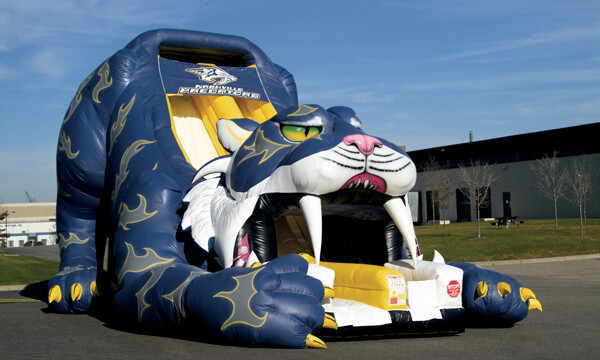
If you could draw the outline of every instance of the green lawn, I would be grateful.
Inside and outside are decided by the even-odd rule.
[[[488,222],[481,222],[481,238],[477,238],[477,228],[476,222],[462,223],[455,223],[444,226],[440,225],[417,226],[416,231],[421,250],[427,260],[432,258],[434,249],[439,251],[447,261],[455,261],[464,262],[552,257],[600,253],[600,219],[588,219],[584,227],[584,238],[579,237],[579,219],[559,219],[559,228],[554,228],[554,219],[526,220],[520,227],[512,226],[507,229],[503,227],[497,229]]]
[[[440,225],[417,226],[416,231],[421,249],[427,261],[432,258],[434,249],[439,251],[447,261],[469,262],[499,260],[540,258],[600,253],[600,219],[588,219],[584,227],[585,237],[579,238],[579,219],[559,219],[559,228],[555,230],[553,218],[545,220],[526,220],[523,225],[497,229],[488,222],[481,222],[481,238],[476,237],[476,222],[455,223],[444,226]],[[29,284],[47,280],[58,272],[59,262],[31,257],[2,255],[0,250],[0,285]]]
[[[18,256],[4,255],[0,251],[0,285],[11,285],[30,284],[47,280],[57,273],[59,268],[59,262],[39,258],[24,256]]]

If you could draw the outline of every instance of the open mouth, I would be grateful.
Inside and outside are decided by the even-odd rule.
[[[367,190],[364,186],[349,188],[345,186],[341,190],[321,196],[301,194],[268,194],[262,195],[256,206],[252,215],[246,222],[238,234],[234,251],[234,262],[247,258],[247,250],[253,251],[262,263],[288,253],[309,253],[319,261],[354,263],[382,265],[387,262],[409,257],[416,258],[419,254],[411,218],[404,197],[391,197],[372,189]],[[362,177],[359,183],[372,185],[378,189],[381,185],[376,178]]]
[[[345,183],[342,187],[342,189],[362,189],[376,191],[381,193],[385,193],[386,188],[386,184],[384,180],[380,177],[365,172],[365,173],[360,174],[353,177]]]

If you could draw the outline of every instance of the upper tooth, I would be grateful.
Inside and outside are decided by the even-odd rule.
[[[314,255],[317,264],[319,264],[322,245],[322,221],[321,200],[319,197],[312,195],[306,195],[299,200],[299,205],[306,220],[311,240],[313,247]]]
[[[413,265],[416,269],[417,263],[417,257],[420,255],[419,252],[418,244],[412,221],[412,216],[408,207],[401,198],[393,198],[384,204],[384,207],[400,231],[406,243],[412,259]]]

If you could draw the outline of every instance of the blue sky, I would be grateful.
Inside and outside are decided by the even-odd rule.
[[[0,203],[25,202],[25,190],[38,201],[55,201],[55,151],[62,118],[79,84],[94,68],[141,32],[157,28],[179,28],[244,36],[262,48],[271,58],[295,75],[301,103],[316,103],[324,106],[345,105],[353,107],[361,118],[367,133],[386,138],[412,150],[465,142],[471,130],[476,140],[578,125],[600,121],[600,2],[596,0],[524,0],[352,1],[273,1],[195,0],[145,1],[30,0],[4,1],[0,1]]]

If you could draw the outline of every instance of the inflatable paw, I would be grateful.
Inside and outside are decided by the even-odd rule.
[[[472,320],[477,324],[495,325],[496,324],[511,325],[525,318],[531,309],[543,310],[540,302],[529,288],[522,287],[520,283],[512,277],[490,270],[484,269],[472,264],[462,263],[452,263],[450,264],[464,270],[462,299],[464,306]]]
[[[212,330],[225,336],[228,340],[253,345],[270,345],[296,348],[311,347],[325,347],[324,343],[311,333],[324,327],[325,313],[321,304],[324,294],[324,288],[321,282],[306,275],[308,266],[305,260],[296,255],[287,255],[276,259],[265,265],[254,268],[231,268],[215,274],[199,278],[189,286],[187,296],[190,300],[188,308],[195,318],[203,318]],[[336,326],[328,322],[325,326]]]
[[[62,313],[79,313],[89,311],[93,296],[99,296],[99,290],[96,282],[97,268],[92,266],[87,267],[81,266],[65,267],[56,275],[50,279],[48,287],[48,302],[55,311]]]
[[[188,265],[175,266],[167,265],[154,269],[149,277],[141,276],[118,293],[115,299],[117,310],[126,316],[137,315],[137,320],[145,325],[163,326],[169,323],[187,324],[191,328],[205,329],[232,342],[255,346],[275,346],[297,348],[325,348],[325,343],[311,333],[325,328],[334,329],[338,326],[333,319],[326,315],[321,305],[324,295],[324,288],[321,282],[307,275],[308,263],[298,255],[290,254],[276,259],[265,265],[241,268],[230,268],[213,273],[199,271]],[[174,314],[174,319],[168,319],[165,314]],[[135,313],[131,313],[130,309],[138,309]]]

